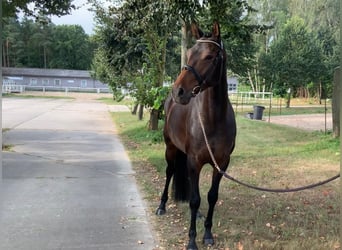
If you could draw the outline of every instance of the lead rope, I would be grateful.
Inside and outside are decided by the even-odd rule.
[[[270,192],[282,193],[289,192],[294,192],[312,188],[323,185],[336,179],[340,177],[340,173],[326,180],[313,184],[301,187],[289,189],[272,189],[259,187],[244,183],[234,178],[228,174],[224,171],[221,170],[216,161],[212,151],[209,144],[205,130],[203,123],[201,114],[198,108],[198,116],[203,134],[206,145],[212,161],[214,165],[214,166],[220,174],[221,174],[226,178],[246,187],[248,187],[256,190]]]

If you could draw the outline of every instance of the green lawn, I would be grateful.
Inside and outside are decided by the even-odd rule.
[[[213,231],[216,238],[216,244],[212,249],[237,249],[242,246],[246,249],[338,249],[339,243],[339,181],[335,181],[324,186],[310,190],[295,193],[279,194],[260,192],[243,187],[223,178],[220,188],[219,200],[215,210]],[[340,161],[339,141],[318,132],[309,132],[262,122],[246,119],[239,115],[237,117],[238,132],[236,146],[228,172],[236,178],[254,185],[273,188],[290,188],[315,183],[338,173]],[[144,191],[145,198],[148,202],[149,208],[155,231],[161,235],[161,245],[166,249],[181,249],[187,241],[188,219],[189,215],[188,205],[175,204],[170,200],[167,215],[157,219],[153,214],[159,202],[160,196],[164,183],[165,168],[164,153],[161,130],[156,132],[147,131],[148,116],[142,121],[138,121],[136,116],[126,113],[113,113],[113,118],[122,139],[129,153],[130,158],[137,173],[137,178]],[[211,166],[205,166],[201,174],[201,190],[202,196],[201,211],[205,214],[207,209],[206,194],[210,186]],[[203,231],[203,220],[199,219],[198,233],[199,247]]]

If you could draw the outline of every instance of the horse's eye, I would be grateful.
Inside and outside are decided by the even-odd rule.
[[[205,58],[205,60],[209,60],[213,59],[213,56],[211,55],[207,55]]]

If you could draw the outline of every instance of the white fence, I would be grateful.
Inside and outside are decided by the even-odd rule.
[[[261,106],[268,109],[268,120],[270,120],[270,110],[272,106],[273,97],[273,93],[271,92],[237,92],[235,93],[229,93],[229,97],[232,104],[235,112],[246,113],[246,116],[249,117],[251,116],[251,112],[254,111],[254,106]],[[266,116],[267,115],[264,111],[264,116]]]
[[[2,93],[22,93],[24,90],[24,86],[22,85],[2,85]]]
[[[236,101],[240,103],[249,104],[247,103],[261,102],[259,101],[265,102],[269,102],[271,99],[272,101],[273,93],[271,92],[232,92],[234,93],[229,93],[230,98],[232,101]]]
[[[18,85],[11,85],[5,84],[7,85],[2,85],[2,93],[22,93],[26,91],[31,91],[52,92],[66,92],[64,93],[73,92],[77,92],[96,93],[111,93],[112,91],[108,88],[85,88],[77,87],[47,86],[38,86]]]

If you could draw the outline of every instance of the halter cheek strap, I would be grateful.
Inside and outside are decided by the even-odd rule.
[[[203,85],[204,81],[203,79],[193,67],[186,64],[186,65],[183,66],[183,70],[187,70],[191,72],[195,77],[198,83],[199,84],[195,86],[192,91],[192,96],[195,97],[201,90],[201,86]]]

